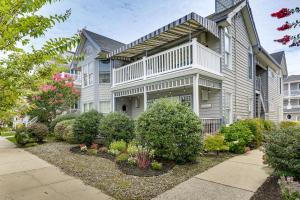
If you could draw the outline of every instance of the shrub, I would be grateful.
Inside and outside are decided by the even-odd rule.
[[[132,165],[132,166],[136,165],[137,161],[135,157],[130,156],[128,159],[128,164]]]
[[[49,128],[50,131],[54,131],[55,126],[59,123],[59,122],[68,120],[75,119],[80,116],[79,115],[78,113],[68,113],[70,114],[66,114],[58,116],[50,123]]]
[[[105,142],[108,144],[115,140],[123,140],[127,142],[128,142],[134,138],[134,122],[130,117],[123,113],[118,112],[114,112],[109,114],[103,118],[99,127],[99,133],[105,138]]]
[[[221,132],[224,136],[225,141],[229,146],[229,151],[235,153],[244,153],[245,151],[245,147],[250,145],[254,137],[252,133],[249,128],[241,123],[235,123],[228,127],[222,127]]]
[[[39,123],[34,123],[29,126],[28,125],[27,131],[29,135],[37,140],[37,142],[42,142],[44,138],[48,135],[49,131],[47,126],[45,124]]]
[[[247,119],[242,121],[236,122],[248,127],[252,133],[254,137],[252,142],[251,142],[250,146],[256,148],[260,146],[261,146],[263,138],[263,134],[265,130],[264,123],[262,119]]]
[[[202,148],[202,136],[200,119],[195,114],[188,106],[180,104],[179,102],[171,101],[167,99],[163,99],[154,102],[149,108],[148,110],[141,114],[137,122],[137,132],[139,143],[149,147],[154,150],[157,157],[172,160],[183,163],[183,162],[194,161]]]
[[[300,126],[299,122],[291,121],[282,121],[280,124],[280,128],[284,128],[283,129],[291,127],[295,127]]]
[[[126,153],[122,153],[116,157],[116,162],[118,162],[118,163],[127,161],[129,159],[129,155]]]
[[[136,156],[137,152],[138,152],[138,148],[136,144],[132,142],[130,142],[127,147],[127,153],[131,156]]]
[[[136,157],[136,163],[138,167],[142,169],[146,169],[151,163],[151,159],[152,159],[154,155],[154,151],[149,149],[149,148],[144,147],[140,146],[139,145],[138,150]]]
[[[101,147],[100,149],[99,147],[99,152],[102,153],[107,153],[108,151],[107,147]]]
[[[213,152],[217,152],[218,155],[220,151],[228,151],[229,149],[229,148],[224,142],[224,136],[219,134],[220,135],[211,136],[207,136],[204,141],[204,148],[206,151]]]
[[[120,152],[125,152],[126,150],[127,145],[125,141],[121,140],[119,141],[115,141],[110,144],[109,149],[112,150],[118,150]]]
[[[34,138],[30,137],[30,135],[26,132],[17,132],[15,135],[16,143],[23,146],[29,143],[34,143],[36,140]]]
[[[70,119],[72,120],[67,120],[57,123],[54,129],[54,135],[57,140],[68,141],[66,142],[74,143],[75,141],[73,130],[73,126],[75,121],[75,119]]]
[[[273,121],[269,120],[262,120],[262,121],[264,125],[264,130],[268,132],[274,130],[276,127],[275,123]]]
[[[103,116],[103,115],[94,110],[91,111],[87,112],[86,112],[82,114],[75,120],[73,128],[75,140],[79,143],[84,143],[90,145],[95,139],[98,134],[98,127]]]
[[[114,156],[116,156],[120,154],[121,152],[118,150],[113,149],[109,149],[108,152],[110,154]]]
[[[162,170],[162,163],[156,162],[158,161],[153,161],[151,164],[151,168],[154,170]]]
[[[299,200],[300,198],[300,190],[299,183],[293,180],[293,177],[287,177],[282,176],[278,182],[281,190],[281,195],[282,193],[283,200]]]
[[[266,140],[264,145],[265,149],[266,156],[265,156],[267,163],[275,169],[278,173],[288,176],[294,176],[300,179],[300,128],[291,127],[286,129],[275,130],[266,135]]]

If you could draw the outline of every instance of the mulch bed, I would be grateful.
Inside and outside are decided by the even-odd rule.
[[[270,176],[264,183],[255,193],[252,197],[251,200],[282,200],[280,189],[280,187],[278,183],[278,177],[274,176]]]
[[[58,167],[67,174],[73,176],[77,177],[87,184],[97,188],[116,199],[129,200],[146,200],[151,199],[196,175],[234,156],[230,154],[225,154],[218,156],[203,155],[198,157],[196,162],[183,165],[175,165],[173,168],[161,175],[156,176],[144,177],[125,174],[118,166],[115,162],[107,158],[83,155],[69,151],[76,146],[60,142],[53,143],[48,143],[25,149],[32,153]]]
[[[157,160],[161,163],[163,168],[160,170],[153,170],[149,167],[145,169],[141,169],[136,166],[131,165],[126,162],[115,163],[120,171],[124,173],[124,174],[142,177],[145,177],[158,176],[168,172],[169,171],[175,166],[175,163],[170,161],[165,161]],[[91,155],[87,152],[83,152],[81,151],[79,146],[75,146],[70,148],[70,152],[82,155],[98,156],[109,160],[115,162],[115,157],[112,155],[108,153],[104,153],[98,152],[97,155]]]

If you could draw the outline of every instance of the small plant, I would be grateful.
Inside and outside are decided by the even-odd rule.
[[[116,157],[116,162],[119,163],[127,161],[129,159],[129,155],[126,153],[122,153]]]
[[[49,131],[47,126],[45,124],[39,123],[34,123],[30,125],[27,129],[28,134],[31,134],[29,135],[37,140],[37,142],[43,142],[44,138],[48,135]]]
[[[112,142],[113,141],[123,140],[127,142],[131,141],[134,137],[134,121],[127,115],[123,113],[117,112],[113,112],[104,117],[101,121],[99,128],[99,132],[105,139],[105,143],[108,144]]]
[[[112,150],[118,150],[120,152],[125,152],[127,147],[127,145],[125,141],[121,140],[119,141],[115,141],[110,144],[109,149]]]
[[[103,116],[103,115],[94,110],[91,110],[91,111],[83,113],[75,120],[73,130],[74,130],[74,134],[76,141],[80,143],[84,143],[88,145],[92,144],[98,134],[98,127]]]
[[[97,149],[88,149],[88,153],[92,155],[97,155],[98,151]]]
[[[82,152],[86,152],[88,149],[86,145],[84,144],[80,144],[80,149]]]
[[[98,144],[94,143],[89,147],[92,149],[93,149],[97,150],[98,148]]]
[[[224,142],[224,136],[219,134],[220,135],[211,136],[207,136],[205,140],[204,141],[204,147],[205,151],[212,152],[216,152],[218,156],[219,154],[219,152],[226,151],[230,150],[229,149],[229,148]]]
[[[121,152],[118,150],[114,149],[110,149],[109,148],[108,153],[114,156],[118,156]]]
[[[293,177],[289,177],[281,176],[280,180],[278,182],[280,186],[281,192],[283,199],[284,200],[299,200],[300,198],[300,182],[295,181],[294,182]]]
[[[135,157],[130,156],[128,159],[128,164],[132,165],[132,166],[136,165],[137,161]]]
[[[134,157],[134,155],[135,157],[138,151],[138,148],[136,144],[134,142],[130,142],[127,147],[127,152],[129,155]]]
[[[151,163],[151,159],[152,159],[154,155],[154,151],[149,149],[149,148],[144,147],[140,146],[138,148],[138,152],[136,156],[137,165],[140,169],[144,169],[148,168]]]
[[[153,161],[151,164],[151,168],[154,170],[162,170],[162,163],[156,162],[158,161]]]

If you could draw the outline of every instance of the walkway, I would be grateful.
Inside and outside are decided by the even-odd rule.
[[[270,174],[272,170],[263,164],[262,157],[263,153],[258,150],[253,150],[246,154],[234,157],[224,162],[219,164],[212,168],[178,185],[172,189],[156,197],[155,200],[225,200],[249,200],[254,193],[264,182]]]
[[[4,138],[0,136],[0,200],[75,200],[80,200],[84,199],[95,200],[104,200],[113,199],[94,188],[89,186],[88,186],[78,179],[64,174],[57,168],[29,153],[21,149],[15,148],[15,146]]]

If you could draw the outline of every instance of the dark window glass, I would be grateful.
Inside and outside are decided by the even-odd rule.
[[[100,61],[99,64],[99,83],[110,83],[110,62],[109,60],[107,61]]]

